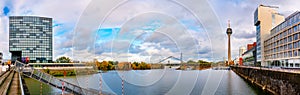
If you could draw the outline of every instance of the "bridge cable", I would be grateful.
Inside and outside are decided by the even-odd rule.
[[[99,75],[100,77],[100,90],[99,95],[102,95],[102,73],[101,71]]]
[[[88,85],[89,77],[85,77],[87,78],[86,81],[86,87],[88,90]],[[89,69],[87,72],[87,75],[89,75]],[[88,92],[85,93],[88,94]]]
[[[123,71],[121,79],[122,79],[122,95],[125,95],[124,90],[124,82],[125,76],[124,78],[125,72],[125,67],[122,68],[124,68]],[[125,65],[124,64],[124,66],[125,66]]]
[[[43,95],[43,90],[42,92],[43,89],[43,85],[41,81],[40,83],[40,95]]]

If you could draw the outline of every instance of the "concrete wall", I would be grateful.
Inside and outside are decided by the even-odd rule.
[[[279,71],[264,69],[259,68],[241,67],[231,67],[231,71],[232,70],[240,76],[250,82],[258,86],[262,89],[273,94],[280,95],[299,95],[300,93],[300,73],[295,73]]]

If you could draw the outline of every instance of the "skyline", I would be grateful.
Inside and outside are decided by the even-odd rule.
[[[238,50],[240,46],[245,46],[249,43],[255,42],[255,28],[253,24],[253,13],[259,4],[279,6],[278,12],[282,14],[286,17],[299,9],[297,2],[293,2],[293,0],[287,1],[274,0],[274,1],[263,2],[259,0],[247,0],[241,1],[237,0],[225,1],[221,1],[213,0],[208,2],[216,16],[222,31],[214,32],[219,34],[219,43],[212,43],[215,45],[210,45],[208,39],[212,39],[206,33],[212,31],[206,31],[206,27],[201,26],[208,21],[197,22],[197,17],[193,17],[191,13],[175,5],[170,5],[168,1],[161,1],[161,3],[157,4],[157,8],[153,8],[155,1],[146,0],[143,2],[135,0],[131,1],[127,4],[116,10],[107,18],[109,20],[100,28],[93,28],[92,30],[84,33],[92,35],[84,35],[79,37],[86,37],[87,41],[86,43],[91,43],[89,47],[85,45],[77,44],[78,51],[74,49],[74,35],[74,31],[80,27],[90,27],[88,26],[78,26],[81,17],[88,5],[93,0],[87,1],[56,1],[46,0],[44,1],[21,2],[15,1],[0,1],[1,14],[0,27],[0,51],[4,51],[4,59],[10,58],[8,50],[8,17],[11,16],[21,15],[28,16],[43,16],[53,18],[54,60],[61,56],[74,56],[74,52],[79,53],[81,57],[86,56],[99,59],[111,59],[111,52],[114,51],[122,51],[112,55],[116,55],[121,56],[114,60],[123,60],[122,57],[128,58],[131,60],[139,60],[143,61],[152,58],[146,55],[169,56],[174,55],[178,56],[180,52],[185,51],[183,54],[186,61],[191,59],[196,60],[200,59],[209,61],[222,60],[227,53],[226,42],[227,38],[225,32],[227,24],[227,20],[231,20],[231,28],[233,29],[232,40],[232,58],[235,58],[238,54]],[[153,17],[157,16],[157,18],[151,18],[151,16],[142,16],[140,20],[132,20],[131,18],[138,16],[132,14],[150,10],[154,10],[161,11],[161,13],[171,15],[177,18],[181,18],[175,26],[179,26],[182,24],[187,27],[177,27],[171,30],[168,27],[166,31],[175,31],[175,33],[182,33],[175,30],[183,30],[186,28],[188,34],[178,36],[178,38],[182,37],[182,39],[178,39],[179,43],[185,43],[187,39],[192,39],[191,43],[186,43],[182,48],[182,50],[178,50],[176,43],[162,34],[153,32],[170,23],[168,18],[156,13],[150,14]],[[120,29],[127,29],[130,34],[138,33],[138,31],[147,31],[147,33],[153,33],[153,35],[144,35],[129,43],[130,49],[121,50],[120,47],[129,47],[122,45],[124,42],[117,40],[111,40],[121,32],[125,32]],[[124,21],[133,21],[129,24],[139,24],[125,28],[122,26]],[[112,43],[117,43],[115,47],[107,47]],[[131,34],[124,37],[120,37],[120,40],[124,40],[124,38],[132,36]],[[134,10],[126,10],[132,6],[133,4]],[[165,8],[165,5],[169,5],[169,7]],[[90,38],[96,36],[94,40]],[[203,18],[209,18],[204,15]],[[144,58],[140,55],[147,56]],[[145,6],[146,3],[149,6]],[[212,59],[212,53],[214,54]]]

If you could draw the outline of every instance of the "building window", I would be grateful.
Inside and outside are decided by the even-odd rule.
[[[287,36],[287,31],[284,31],[284,36]],[[300,27],[300,26],[299,25],[299,27]]]
[[[275,24],[275,15],[274,14],[272,14],[272,25],[274,27],[276,24]],[[277,29],[276,29],[277,30]],[[277,31],[276,31],[277,32]]]
[[[289,53],[289,56],[287,57],[292,57],[292,52],[291,51],[287,52]]]
[[[288,38],[288,42],[291,42],[292,40],[292,36],[289,36]]]
[[[292,44],[289,44],[288,47],[288,49],[292,49]]]
[[[298,48],[298,44],[295,42],[293,43],[294,47],[294,48]]]
[[[297,40],[298,38],[298,34],[294,34],[293,38],[294,36],[294,40]]]
[[[284,43],[287,43],[287,38],[284,38]]]

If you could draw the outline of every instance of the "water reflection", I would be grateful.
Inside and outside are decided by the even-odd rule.
[[[200,71],[196,70],[190,71],[168,70],[152,70],[150,71],[126,71],[121,74],[115,71],[109,71],[105,73],[102,73],[102,81],[104,81],[102,89],[104,91],[120,95],[122,94],[122,82],[121,75],[123,75],[128,78],[124,85],[124,93],[127,95],[159,95],[168,94],[177,95],[188,94],[197,95],[204,94],[209,91],[214,91],[210,93],[218,95],[255,95],[261,93],[249,85],[241,78],[232,71],[222,70],[204,70]],[[84,75],[73,77],[68,77],[65,79],[73,83],[76,83],[81,86],[88,87],[94,89],[100,90],[100,77],[98,73],[93,75]],[[39,83],[36,83],[30,79],[26,79],[26,82],[31,93],[32,92],[39,92]],[[43,87],[44,92],[54,93],[61,91],[55,88],[45,89],[48,87]],[[147,74],[140,76],[133,76],[138,72],[141,74]],[[153,83],[153,79],[157,79],[158,78],[160,79],[154,82]],[[139,84],[131,83],[133,81]],[[142,76],[144,78],[138,78]],[[221,79],[215,79],[219,77]],[[207,91],[203,91],[205,90],[210,89]]]

